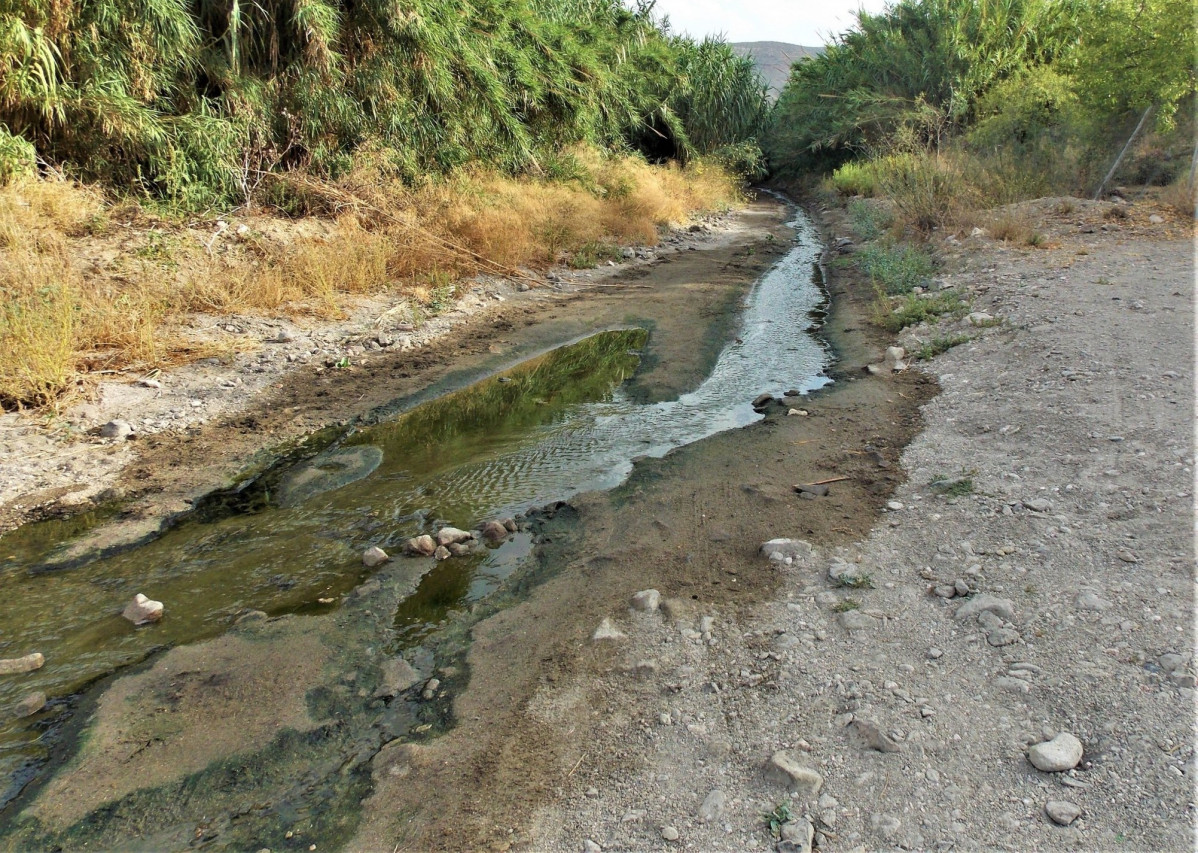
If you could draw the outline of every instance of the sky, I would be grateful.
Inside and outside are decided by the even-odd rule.
[[[658,16],[668,16],[674,33],[686,33],[698,39],[706,35],[724,34],[730,42],[763,41],[777,41],[810,46],[824,45],[854,22],[854,12],[860,7],[871,13],[879,12],[886,4],[885,0],[657,0],[654,10]]]

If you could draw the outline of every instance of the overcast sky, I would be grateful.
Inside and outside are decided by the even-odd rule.
[[[878,12],[886,5],[885,0],[657,0],[655,10],[658,16],[668,16],[673,30],[699,38],[706,35],[724,34],[730,42],[763,41],[777,41],[812,46],[824,45],[854,22],[854,11],[860,8],[872,13]]]

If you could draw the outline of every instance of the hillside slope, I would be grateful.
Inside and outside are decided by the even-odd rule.
[[[757,66],[759,72],[770,88],[771,97],[776,98],[784,86],[789,76],[790,66],[796,61],[821,54],[824,48],[798,45],[783,42],[765,41],[734,43],[730,46],[739,56],[751,58]]]

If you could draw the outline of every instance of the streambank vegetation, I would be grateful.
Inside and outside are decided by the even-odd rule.
[[[616,0],[489,0],[479,3],[408,0],[398,3],[293,0],[188,4],[177,0],[116,0],[78,5],[8,2],[0,23],[0,344],[0,406],[53,405],[93,369],[146,369],[218,350],[225,345],[178,334],[179,318],[195,312],[280,311],[327,316],[342,311],[344,295],[394,290],[440,304],[460,276],[602,260],[618,242],[655,243],[659,226],[684,220],[691,211],[736,203],[741,178],[761,175],[760,132],[768,109],[764,86],[750,63],[717,39],[698,42],[673,35],[645,3],[632,10]]]
[[[944,236],[982,226],[998,239],[1030,248],[1045,245],[1045,238],[1021,218],[1014,202],[1049,196],[1099,197],[1116,187],[1138,185],[1115,194],[1120,203],[1149,194],[1171,215],[1192,223],[1195,209],[1195,34],[1192,5],[1186,0],[901,0],[878,14],[860,13],[855,24],[819,55],[796,63],[770,119],[766,148],[772,169],[786,179],[817,182],[828,201],[843,203],[860,236],[873,242],[857,259],[878,292],[877,316],[890,326],[918,322],[943,296],[913,292],[929,282],[933,262],[925,241],[935,231]]]

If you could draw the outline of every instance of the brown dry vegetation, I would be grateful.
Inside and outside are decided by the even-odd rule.
[[[316,215],[292,220],[264,210],[225,220],[182,221],[158,218],[129,200],[109,204],[98,191],[63,180],[23,180],[0,189],[0,399],[3,407],[54,405],[93,370],[146,369],[213,354],[230,345],[187,335],[186,319],[195,313],[340,316],[355,295],[389,292],[426,302],[455,279],[480,272],[521,274],[521,268],[543,269],[588,246],[607,243],[656,243],[659,227],[684,221],[691,212],[733,204],[740,196],[736,181],[720,168],[696,162],[686,168],[650,165],[639,159],[610,157],[583,148],[573,153],[579,170],[568,180],[517,179],[477,168],[416,189],[380,180],[377,171],[363,167],[334,185],[283,176],[285,195]]]

